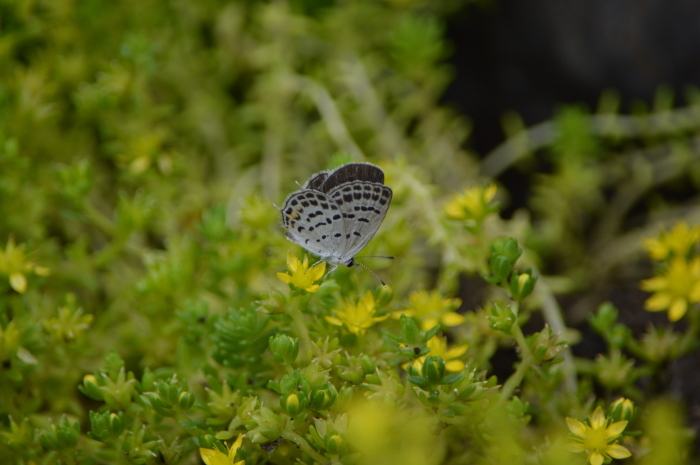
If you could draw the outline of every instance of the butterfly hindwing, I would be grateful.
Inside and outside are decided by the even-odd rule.
[[[339,185],[329,192],[330,198],[340,209],[345,227],[345,244],[341,255],[350,259],[361,250],[362,250],[375,234],[380,226],[386,214],[392,198],[392,192],[390,188],[382,184],[363,181],[352,181]]]
[[[281,210],[283,223],[288,230],[286,235],[288,239],[322,258],[326,258],[332,255],[328,252],[344,248],[345,237],[341,210],[325,193],[307,189],[303,189],[289,194]]]

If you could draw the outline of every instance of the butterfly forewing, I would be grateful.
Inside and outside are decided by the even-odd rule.
[[[339,186],[348,182],[360,181],[379,184],[383,185],[384,181],[384,174],[382,170],[376,166],[368,163],[351,163],[342,166],[331,172],[322,172],[315,175],[307,184],[317,181],[321,175],[325,175],[318,189],[323,192],[327,193]]]
[[[314,175],[303,185],[302,189],[309,189],[318,190],[322,192],[326,192],[321,187],[329,175],[329,171],[323,171]]]

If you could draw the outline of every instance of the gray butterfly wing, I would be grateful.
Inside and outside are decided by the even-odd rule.
[[[321,192],[307,189],[303,189],[294,192],[287,197],[281,210],[283,224],[288,231],[285,236],[291,241],[303,247],[309,251],[325,260],[330,259],[334,251],[342,250],[345,246],[345,232],[342,219],[342,213],[338,205],[325,194]]]
[[[339,260],[344,263],[353,258],[368,243],[378,230],[388,210],[392,197],[392,191],[389,187],[379,183],[363,181],[351,181],[337,186],[328,192],[329,197],[340,209],[345,228],[344,235],[345,243]]]

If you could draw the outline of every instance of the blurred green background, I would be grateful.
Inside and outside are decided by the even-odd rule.
[[[36,432],[67,415],[88,426],[88,412],[98,406],[77,390],[85,375],[100,367],[113,349],[137,377],[149,372],[164,380],[173,374],[201,386],[214,368],[201,369],[220,345],[210,337],[214,323],[207,318],[230,308],[254,308],[271,288],[282,288],[274,273],[284,270],[287,250],[300,251],[285,240],[275,206],[313,173],[350,161],[370,161],[384,168],[395,198],[386,220],[366,253],[397,256],[393,264],[375,258],[370,264],[401,298],[418,289],[439,289],[464,298],[463,312],[473,310],[491,297],[479,277],[485,244],[469,242],[465,233],[439,218],[447,197],[470,186],[496,181],[505,217],[491,233],[516,237],[564,309],[567,323],[584,331],[578,355],[592,359],[605,346],[582,323],[603,300],[613,299],[621,309],[621,317],[638,334],[649,323],[637,282],[652,273],[639,241],[680,219],[698,224],[700,94],[690,84],[679,99],[676,82],[656,82],[653,95],[638,101],[607,84],[587,94],[594,104],[576,105],[585,98],[548,96],[540,116],[503,99],[472,106],[459,95],[486,91],[464,77],[460,32],[471,33],[470,48],[478,47],[478,33],[460,30],[463,19],[499,10],[496,2],[452,1],[211,1],[0,0],[0,250],[0,399],[1,461],[49,463],[57,457],[12,428],[26,420]],[[650,394],[666,393],[695,402],[697,379],[683,384],[683,365],[668,365],[664,381],[649,390]],[[334,274],[342,297],[363,294],[355,289],[377,286],[373,276],[360,269],[341,269]],[[457,111],[490,108],[491,121],[474,123],[491,136],[474,141],[471,116]],[[509,347],[491,368],[507,377],[515,354]],[[479,62],[473,62],[468,73],[479,74]],[[654,315],[656,324],[666,324],[665,315]],[[231,386],[246,383],[232,375]],[[183,458],[171,450],[173,463]]]

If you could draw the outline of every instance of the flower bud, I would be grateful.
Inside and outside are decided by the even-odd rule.
[[[67,419],[65,419],[65,422],[57,427],[56,437],[61,448],[70,448],[74,447],[78,444],[79,436],[79,428],[77,431],[74,425],[71,425]]]
[[[47,450],[55,450],[59,449],[58,441],[56,436],[53,432],[41,431],[38,436],[39,441],[43,448]]]
[[[511,276],[510,285],[510,290],[512,298],[517,301],[521,301],[530,294],[533,290],[538,278],[532,276],[532,270],[528,268],[524,273],[520,274],[516,272]]]
[[[339,454],[340,450],[344,443],[343,438],[337,434],[333,434],[328,436],[325,440],[325,447],[327,451],[331,454],[335,455]]]
[[[103,401],[104,399],[103,395],[101,391],[96,376],[89,374],[84,376],[83,381],[83,385],[81,391],[84,394],[92,400]]]
[[[630,400],[623,397],[612,403],[609,409],[609,415],[615,422],[620,421],[631,421],[635,415],[636,411],[634,403]]]
[[[110,433],[106,414],[101,414],[97,412],[89,411],[89,416],[91,424],[91,430],[87,435],[93,439],[101,441],[109,437]]]
[[[516,315],[514,314],[509,306],[504,307],[498,303],[494,303],[490,308],[491,315],[487,316],[490,328],[501,331],[509,335],[513,324],[516,322]]]
[[[434,385],[440,384],[445,375],[445,371],[446,369],[444,360],[440,357],[436,356],[428,356],[425,360],[422,369],[422,376],[426,379],[429,384]]]
[[[281,397],[280,401],[280,405],[282,409],[285,413],[291,417],[295,417],[304,411],[308,403],[307,397],[300,393],[293,393]]]
[[[109,419],[109,427],[111,431],[112,435],[118,436],[123,432],[124,428],[123,413],[118,414],[114,413],[111,413]]]
[[[287,335],[280,334],[270,337],[269,344],[270,349],[276,362],[284,364],[291,364],[296,360],[299,349],[299,339],[291,337]]]
[[[184,391],[180,393],[178,400],[178,406],[183,410],[187,410],[192,407],[195,401],[195,397],[192,393],[187,391]]]
[[[324,383],[314,387],[311,393],[311,398],[310,403],[312,408],[316,410],[326,410],[330,408],[336,400],[337,394],[336,388],[331,383]]]

